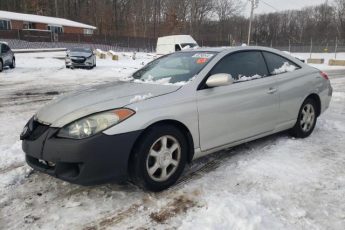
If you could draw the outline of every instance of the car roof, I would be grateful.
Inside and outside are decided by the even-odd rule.
[[[195,48],[185,49],[179,52],[201,51],[202,52],[218,52],[231,51],[250,50],[260,50],[265,51],[276,52],[280,53],[281,51],[271,48],[267,47],[257,46],[236,46],[230,47],[201,47]]]
[[[204,52],[215,52],[219,53],[228,49],[230,48],[228,47],[198,47],[194,48],[184,49],[178,52],[193,52],[197,51]]]
[[[239,51],[266,51],[277,54],[288,59],[293,62],[296,63],[301,66],[305,66],[307,65],[296,58],[288,54],[276,49],[268,47],[258,46],[235,46],[233,47],[203,47],[186,49],[178,52],[194,52],[198,51],[203,52],[208,52],[227,53]]]

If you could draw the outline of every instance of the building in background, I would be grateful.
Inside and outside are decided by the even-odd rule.
[[[66,19],[53,17],[44,16],[28,14],[18,13],[6,11],[0,11],[0,30],[20,30],[43,31],[48,31],[54,34],[77,34],[92,35],[97,28],[93,26]]]

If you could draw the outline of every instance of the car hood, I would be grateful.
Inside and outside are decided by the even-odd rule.
[[[83,52],[71,52],[70,51],[69,56],[74,57],[85,57],[87,58],[93,55],[91,53]]]
[[[82,89],[76,92],[57,98],[39,110],[36,116],[37,120],[43,123],[51,124],[52,127],[61,127],[71,122],[88,115],[99,112],[123,107],[130,104],[139,103],[140,101],[177,91],[182,86],[168,85],[148,84],[129,82],[123,82],[119,81],[93,87]]]

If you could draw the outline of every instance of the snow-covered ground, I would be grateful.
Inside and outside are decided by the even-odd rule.
[[[19,135],[26,122],[39,108],[57,95],[75,90],[80,87],[93,85],[116,80],[129,74],[153,58],[151,54],[139,53],[136,60],[132,60],[128,52],[125,57],[120,53],[120,61],[98,60],[95,70],[64,69],[63,53],[17,54],[17,69],[0,72],[0,229],[144,229],[148,228],[163,229],[337,229],[344,230],[345,223],[345,71],[330,71],[334,94],[329,110],[319,118],[316,128],[311,137],[303,140],[291,138],[285,133],[278,134],[200,159],[191,165],[177,185],[166,191],[154,194],[145,192],[130,184],[110,184],[92,187],[84,187],[67,183],[38,172],[33,172],[25,163]]]
[[[328,64],[330,59],[335,59],[335,54],[333,53],[312,53],[311,56],[311,58],[315,58],[319,59],[323,58],[325,60],[324,63],[325,64],[310,64],[310,65],[323,70],[334,70],[345,69],[345,66],[329,66]],[[310,58],[310,53],[293,53],[292,55],[299,58],[306,60]],[[338,53],[337,56],[337,60],[345,60],[345,53]]]

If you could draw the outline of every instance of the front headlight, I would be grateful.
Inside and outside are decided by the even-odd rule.
[[[126,109],[115,109],[117,110],[112,110],[91,115],[87,117],[82,118],[67,125],[60,130],[57,135],[58,137],[76,139],[81,139],[89,137],[98,133],[125,120],[135,114],[134,110]]]

